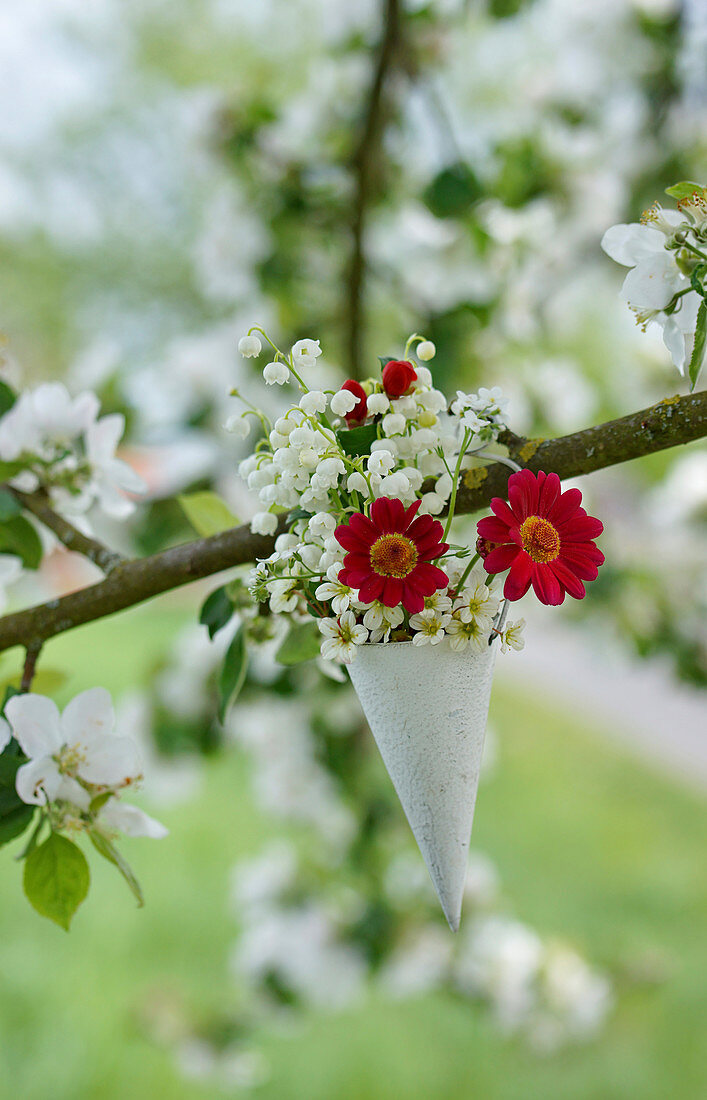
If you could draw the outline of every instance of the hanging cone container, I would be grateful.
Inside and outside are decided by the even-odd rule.
[[[467,857],[480,771],[493,674],[498,644],[495,640],[480,653],[453,651],[446,639],[437,645],[414,646],[411,642],[365,644],[360,646],[348,671],[367,720],[428,869],[451,930],[458,931],[467,864]]]

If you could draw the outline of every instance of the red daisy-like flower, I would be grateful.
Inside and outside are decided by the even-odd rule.
[[[367,603],[377,600],[389,607],[403,606],[410,614],[423,611],[425,597],[449,585],[449,579],[443,571],[430,563],[448,551],[448,544],[441,542],[443,531],[442,524],[426,514],[415,518],[421,502],[417,501],[406,509],[400,499],[381,497],[374,502],[370,511],[370,518],[361,513],[353,514],[349,522],[336,528],[335,538],[347,552],[338,579],[345,585],[358,589],[360,601]]]
[[[479,541],[477,545],[488,573],[494,574],[510,570],[504,586],[504,596],[511,601],[519,600],[532,585],[539,600],[546,605],[561,605],[567,593],[577,600],[586,596],[583,581],[594,580],[605,557],[592,541],[603,532],[603,524],[581,508],[582,493],[574,487],[562,493],[558,474],[533,473],[526,469],[512,475],[508,482],[508,503],[499,497],[491,501],[492,516],[480,520],[477,526]]]

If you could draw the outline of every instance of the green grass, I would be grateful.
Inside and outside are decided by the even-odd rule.
[[[601,1038],[545,1059],[499,1036],[485,1012],[441,994],[396,1004],[376,996],[354,1012],[310,1019],[299,1030],[258,1036],[270,1064],[272,1078],[256,1094],[268,1100],[510,1100],[664,1100],[701,1100],[707,1093],[704,1055],[707,891],[704,875],[705,808],[699,799],[646,770],[542,700],[522,697],[503,687],[491,705],[500,743],[500,764],[479,795],[473,844],[497,860],[510,909],[543,932],[570,940],[616,975],[619,1002]],[[120,879],[92,858],[93,888],[68,935],[34,914],[20,893],[20,867],[6,848],[0,866],[3,903],[0,918],[0,1098],[77,1100],[167,1097],[186,1100],[224,1095],[217,1087],[187,1083],[175,1071],[170,1053],[144,1034],[144,1006],[165,995],[202,1014],[235,1003],[225,963],[235,930],[227,899],[227,874],[238,855],[257,850],[271,827],[249,806],[243,764],[233,756],[207,763],[203,792],[189,804],[160,814],[173,830],[166,842],[132,841],[123,846],[144,884],[148,906],[138,912]],[[117,691],[143,676],[184,613],[178,605],[142,608],[111,623],[97,623],[49,644],[46,664],[74,669],[61,695],[103,682]],[[631,976],[646,968],[663,976],[658,983],[636,983]]]

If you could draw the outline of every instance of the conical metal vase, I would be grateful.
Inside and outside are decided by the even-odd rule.
[[[428,869],[451,930],[458,931],[466,873],[468,851],[475,806],[498,641],[494,640],[481,654],[467,650],[455,653],[446,639],[437,645],[414,646],[411,642],[365,644],[359,647],[348,673]]]

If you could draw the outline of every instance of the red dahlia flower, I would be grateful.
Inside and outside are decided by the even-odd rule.
[[[411,362],[390,360],[384,367],[382,373],[382,380],[384,391],[388,397],[397,398],[405,394],[417,379],[417,374]]]
[[[349,378],[340,388],[349,392],[359,399],[353,410],[345,414],[345,419],[348,426],[360,424],[364,422],[368,414],[367,405],[367,396],[365,391],[358,381]]]
[[[349,523],[336,527],[335,536],[340,545],[347,551],[342,568],[338,575],[340,582],[359,591],[360,601],[367,603],[377,600],[389,608],[401,605],[412,614],[423,610],[425,597],[431,595],[438,589],[448,587],[449,580],[445,573],[430,563],[448,551],[448,545],[440,541],[443,531],[442,524],[428,515],[415,516],[421,502],[417,501],[406,509],[400,500],[382,497],[373,502],[369,518],[360,512],[352,515]]]
[[[546,605],[557,605],[563,603],[566,593],[578,600],[586,596],[583,581],[595,579],[605,557],[592,541],[603,532],[603,524],[581,508],[581,492],[574,487],[562,493],[559,478],[555,473],[534,473],[525,469],[512,475],[508,482],[508,503],[499,497],[490,501],[494,515],[480,520],[476,528],[480,537],[477,545],[488,573],[498,573],[510,569],[504,588],[504,596],[511,601],[520,600],[531,584],[539,600]]]

